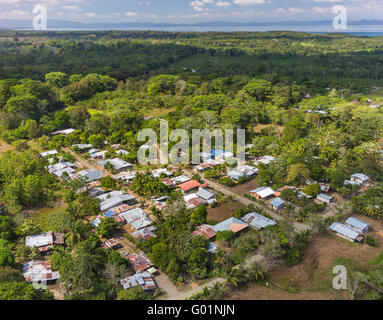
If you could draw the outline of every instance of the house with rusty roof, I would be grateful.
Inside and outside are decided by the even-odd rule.
[[[146,255],[142,252],[138,253],[140,254],[131,253],[133,254],[127,253],[125,253],[125,257],[131,262],[133,269],[137,272],[143,272],[152,267],[154,265],[153,264]]]
[[[135,287],[140,286],[141,286],[143,290],[148,291],[154,291],[156,288],[156,286],[152,276],[151,273],[147,272],[139,272],[141,273],[136,273],[135,275],[125,278],[121,279],[120,282],[124,289],[128,290]]]
[[[51,284],[55,282],[55,281],[61,277],[58,271],[52,271],[51,265],[50,261],[37,260],[33,260],[24,264],[23,269],[23,274],[25,281],[34,283],[43,284]]]
[[[118,240],[117,240],[113,238],[111,239],[110,239],[106,241],[101,244],[101,247],[105,249],[117,249],[121,247],[121,245]]]
[[[149,239],[152,238],[156,238],[157,236],[153,231],[157,230],[156,229],[155,227],[152,226],[144,228],[132,233],[131,236],[138,239],[141,239],[141,241],[145,242]]]
[[[201,236],[208,240],[210,240],[216,237],[217,234],[215,230],[212,226],[205,224],[204,224],[200,226],[190,235],[193,236]]]

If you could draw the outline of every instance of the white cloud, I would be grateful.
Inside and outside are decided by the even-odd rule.
[[[138,16],[138,13],[136,12],[127,11],[126,13],[125,11],[125,16],[130,17],[134,17]]]
[[[233,3],[237,5],[244,6],[250,6],[259,4],[263,4],[270,3],[270,0],[233,0]]]
[[[227,7],[231,6],[231,3],[227,1],[217,1],[215,4],[215,6],[220,7]]]

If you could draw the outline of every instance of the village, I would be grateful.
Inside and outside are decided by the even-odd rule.
[[[121,287],[127,291],[138,286],[148,293],[161,292],[159,299],[187,299],[208,287],[224,282],[224,278],[216,277],[187,288],[178,288],[159,267],[152,262],[137,243],[149,243],[151,238],[156,238],[158,215],[154,212],[162,212],[161,217],[165,218],[171,214],[174,202],[183,204],[187,210],[195,210],[202,206],[207,208],[207,216],[204,222],[196,226],[191,234],[192,237],[200,237],[208,241],[207,251],[209,255],[215,256],[220,247],[224,250],[229,250],[222,239],[246,237],[252,237],[263,230],[274,228],[281,221],[292,216],[309,204],[319,209],[321,219],[328,221],[334,219],[326,228],[332,233],[350,242],[363,243],[371,228],[370,224],[353,216],[336,221],[336,209],[346,201],[332,190],[329,183],[319,181],[306,181],[303,187],[286,186],[274,191],[271,186],[260,186],[255,181],[260,167],[265,168],[278,158],[274,156],[253,157],[246,152],[246,165],[236,166],[233,153],[222,150],[213,150],[209,153],[201,152],[201,164],[184,166],[173,165],[148,167],[143,170],[122,159],[129,154],[120,144],[111,145],[105,140],[103,148],[96,148],[91,144],[76,144],[64,151],[70,153],[75,161],[65,161],[62,155],[62,150],[50,150],[41,152],[41,156],[48,162],[47,171],[62,181],[83,181],[83,186],[77,190],[77,194],[87,194],[99,202],[99,215],[84,219],[85,223],[90,224],[95,230],[112,219],[119,227],[105,237],[100,236],[102,248],[116,251],[129,261],[135,273],[120,279]],[[44,259],[30,261],[24,265],[24,277],[27,281],[55,285],[60,278],[59,272],[52,270],[49,257],[52,246],[65,246],[65,235],[61,233],[48,232],[43,234],[33,234],[26,237],[25,246],[37,248]],[[132,182],[140,174],[158,181],[177,194],[177,200],[172,199],[170,194],[157,194],[153,196],[143,196],[136,193],[131,189]],[[361,193],[373,186],[373,181],[365,174],[356,172],[344,181],[344,186],[353,188]],[[291,219],[295,232],[304,232],[312,229],[313,225],[303,217]],[[265,258],[259,250],[245,257],[247,262],[254,260],[261,263]],[[52,132],[52,136],[73,134],[74,128]],[[115,182],[113,188],[103,187],[101,181],[106,177]],[[247,144],[246,150],[252,149],[252,144]]]

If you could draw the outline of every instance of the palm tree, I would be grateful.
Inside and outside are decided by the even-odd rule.
[[[375,216],[376,212],[378,211],[377,207],[371,203],[368,204],[362,209],[364,213],[365,213],[369,216]]]
[[[255,262],[250,266],[249,271],[250,277],[256,280],[256,281],[264,279],[264,272],[262,268],[259,264]]]
[[[73,248],[73,247],[83,239],[83,235],[81,231],[81,222],[77,221],[73,221],[75,222],[72,222],[68,229],[68,231],[65,235],[65,240],[66,244]]]

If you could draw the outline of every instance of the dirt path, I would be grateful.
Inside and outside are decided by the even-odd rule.
[[[108,176],[112,176],[112,174],[110,173],[105,169],[101,167],[96,164],[82,158],[78,155],[72,150],[68,148],[63,148],[64,151],[70,153],[83,168],[88,168],[95,171],[100,171],[103,177]]]
[[[255,203],[251,200],[245,197],[233,192],[225,187],[210,180],[205,178],[203,178],[209,185],[209,186],[218,191],[228,196],[232,197],[236,200],[247,206],[250,205],[254,205]],[[257,206],[262,207],[266,213],[270,215],[272,217],[277,221],[283,219],[282,217],[264,206],[263,206],[258,203],[257,202]],[[296,230],[297,231],[304,231],[309,229],[309,226],[308,226],[302,223],[294,222],[293,223]],[[184,173],[188,176],[190,177],[194,174],[188,170],[184,170]]]

